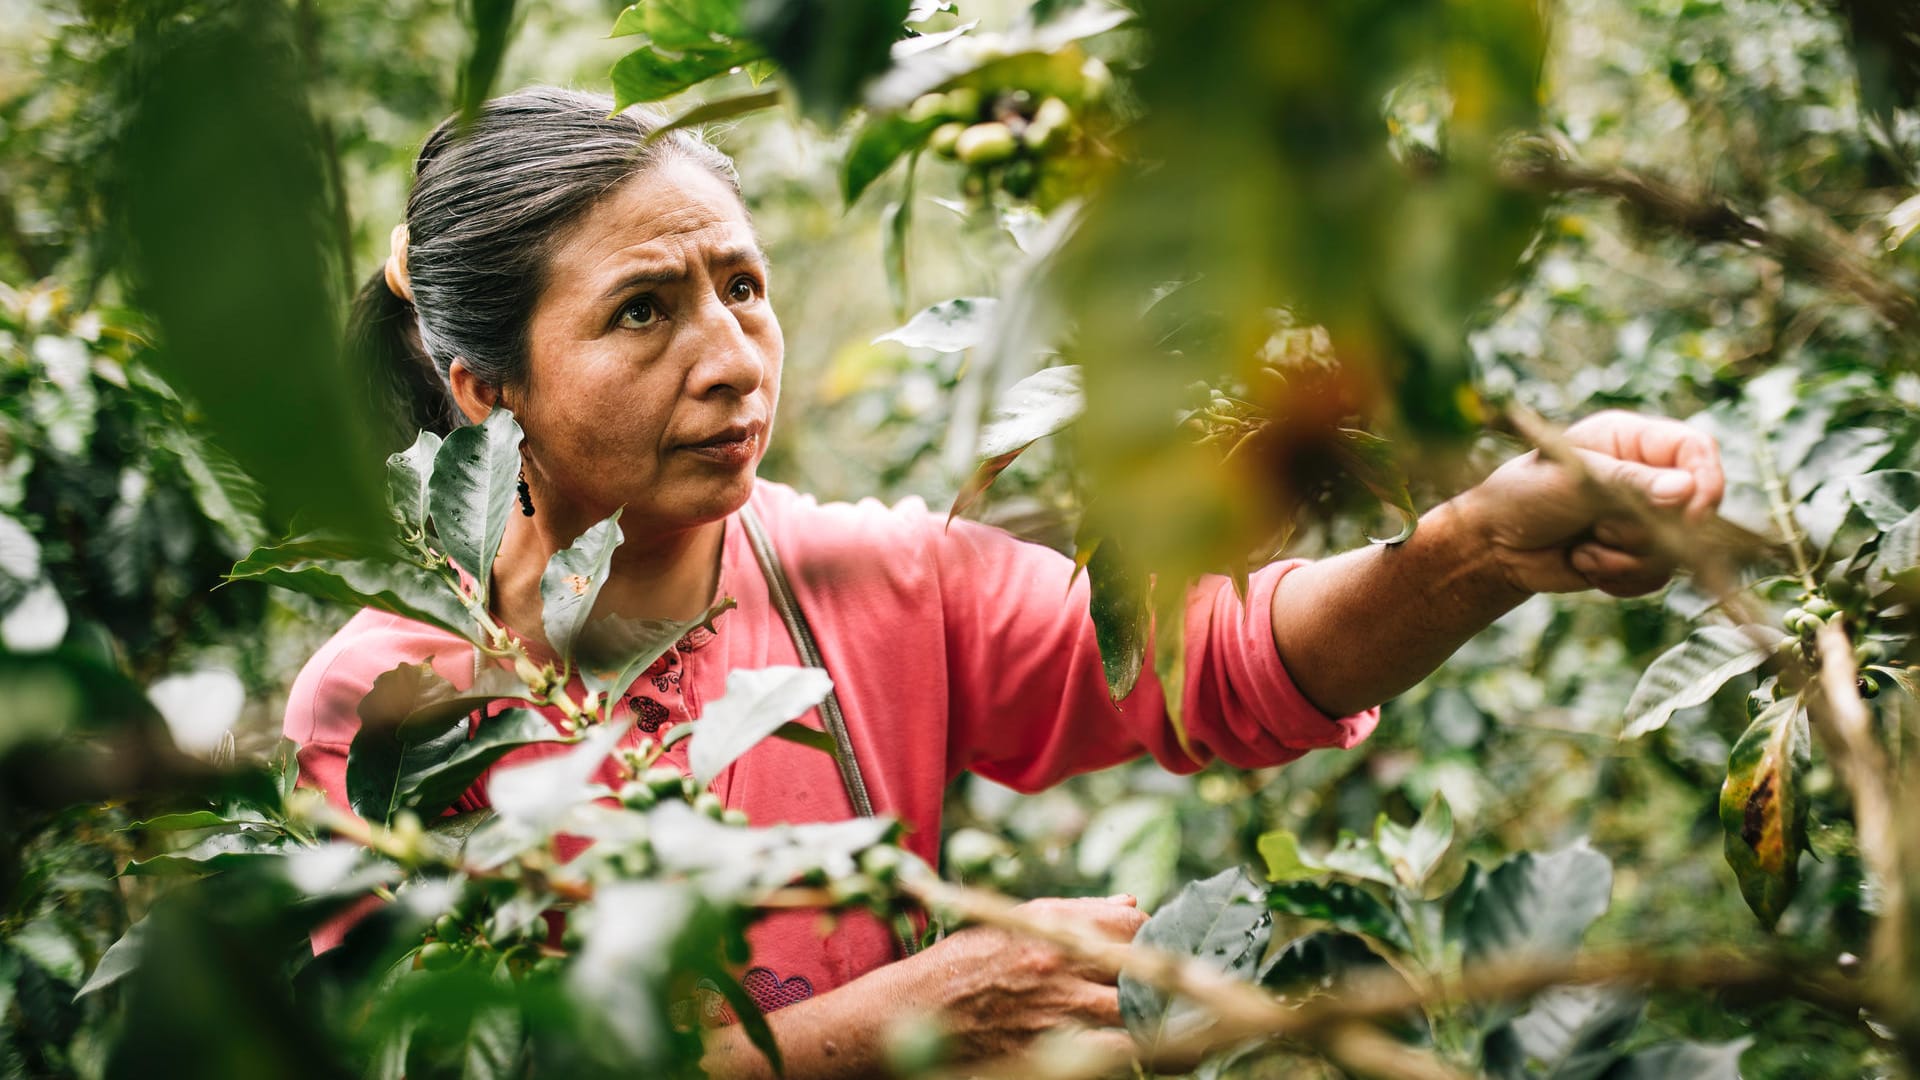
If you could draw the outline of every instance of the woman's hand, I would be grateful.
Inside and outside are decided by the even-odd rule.
[[[1510,460],[1479,485],[1425,514],[1411,539],[1396,547],[1373,546],[1298,568],[1284,577],[1274,593],[1271,614],[1274,642],[1290,675],[1311,701],[1331,716],[1347,716],[1387,700],[1422,679],[1472,636],[1535,592],[1599,589],[1622,597],[1651,591],[1666,583],[1674,568],[1670,559],[1657,552],[1642,521],[1610,509],[1618,504],[1596,499],[1579,475],[1535,452]],[[1673,420],[1608,411],[1580,421],[1565,432],[1590,477],[1606,484],[1627,484],[1641,493],[1652,508],[1692,525],[1710,516],[1726,486],[1713,440]]]
[[[960,931],[899,965],[912,968],[923,989],[919,999],[937,1013],[961,1062],[1015,1053],[1037,1036],[1070,1025],[1109,1030],[1089,1032],[1086,1037],[1109,1041],[1129,1052],[1133,1044],[1122,1029],[1115,975],[1072,959],[1051,946],[1028,937],[993,928],[977,927]],[[1130,896],[1100,899],[1040,899],[1021,904],[1017,910],[1036,921],[1057,923],[1122,943],[1130,942],[1147,919]]]
[[[886,1042],[897,1024],[921,1017],[932,1018],[947,1031],[951,1058],[958,1064],[1016,1052],[1041,1034],[1077,1026],[1089,1029],[1083,1036],[1131,1054],[1133,1042],[1121,1029],[1116,978],[1028,937],[980,926],[963,930],[911,957],[875,970],[837,989],[774,1012],[767,1017],[783,1053],[786,1079],[887,1077]],[[1114,942],[1130,942],[1147,919],[1130,896],[1100,899],[1038,899],[1019,906],[1023,915],[1101,934]],[[738,1024],[710,1032],[703,1067],[710,1076],[739,1080],[772,1076],[765,1058],[749,1042]]]
[[[1510,585],[1524,593],[1578,591],[1593,587],[1616,596],[1639,595],[1662,587],[1675,569],[1671,558],[1655,549],[1649,531],[1641,521],[1596,502],[1576,474],[1534,451],[1511,460],[1458,500],[1464,526],[1478,530],[1499,562]],[[1587,473],[1601,484],[1636,489],[1656,512],[1669,512],[1678,520],[1699,523],[1714,511],[1726,486],[1714,440],[1678,421],[1611,410],[1587,418],[1566,429],[1565,440],[1579,453]]]

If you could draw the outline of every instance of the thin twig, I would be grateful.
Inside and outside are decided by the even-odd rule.
[[[1912,296],[1892,283],[1835,225],[1807,214],[1810,236],[1784,231],[1758,213],[1711,194],[1689,192],[1664,179],[1623,168],[1596,168],[1572,161],[1565,147],[1543,137],[1525,140],[1503,165],[1506,182],[1524,189],[1557,193],[1590,193],[1618,199],[1643,219],[1702,241],[1735,243],[1771,251],[1782,263],[1803,269],[1835,291],[1850,294],[1895,328],[1905,331],[1920,330],[1920,307]]]
[[[1889,789],[1890,763],[1873,730],[1873,717],[1858,692],[1853,646],[1839,618],[1823,624],[1817,637],[1820,655],[1819,694],[1808,696],[1809,715],[1852,798],[1857,842],[1861,856],[1879,891],[1880,901],[1872,937],[1871,960],[1865,973],[1876,998],[1905,1013],[1910,988],[1907,982],[1908,898],[1893,798]]]

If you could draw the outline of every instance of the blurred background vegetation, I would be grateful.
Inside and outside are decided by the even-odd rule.
[[[349,388],[301,396],[336,372],[323,357],[341,300],[385,259],[419,139],[453,104],[470,25],[455,4],[417,0],[4,1],[0,13],[0,607],[6,607],[0,749],[49,738],[57,715],[22,656],[48,645],[124,670],[149,690],[179,748],[211,759],[268,752],[293,673],[348,613],[247,584],[213,589],[230,562],[291,520],[295,499],[261,501],[199,425],[204,416],[253,409],[279,438],[327,442],[326,410],[352,408]],[[955,869],[1023,895],[1133,892],[1150,908],[1181,883],[1253,857],[1255,836],[1285,826],[1320,848],[1386,814],[1405,822],[1440,791],[1482,858],[1590,838],[1615,864],[1614,902],[1598,940],[1763,942],[1722,855],[1716,797],[1751,676],[1639,743],[1617,740],[1628,697],[1650,660],[1683,636],[1704,603],[1686,587],[1637,601],[1542,596],[1520,607],[1386,712],[1369,744],[1249,775],[1218,767],[1181,779],[1144,764],[1086,777],[1032,798],[968,777],[952,793]],[[1492,301],[1474,313],[1466,356],[1482,393],[1566,420],[1608,406],[1717,417],[1732,460],[1814,386],[1827,404],[1785,462],[1800,500],[1828,474],[1913,465],[1920,394],[1911,334],[1796,269],[1775,250],[1658,200],[1579,190],[1543,192],[1544,224]],[[1538,129],[1589,176],[1621,169],[1764,214],[1774,229],[1870,255],[1896,289],[1911,292],[1919,115],[1861,89],[1847,11],[1796,0],[1551,0]],[[968,208],[958,167],[929,158],[914,173],[906,280],[889,280],[886,208],[904,196],[900,169],[844,208],[839,164],[847,138],[773,110],[718,124],[709,135],[737,158],[788,341],[782,417],[763,474],[827,498],[918,496],[944,507],[971,473],[985,387],[961,354],[874,340],[924,305],[1015,288],[1027,217]],[[244,290],[244,283],[196,277],[189,236],[130,229],[108,209],[143,184],[199,182],[168,162],[251,154],[262,130],[172,131],[158,148],[136,123],[151,34],[223,19],[256,19],[279,44],[260,70],[300,101],[323,155],[306,191],[237,173],[232,217],[250,229],[281,214],[317,215],[331,252],[305,284],[315,305],[290,323],[243,312],[247,366],[312,371],[264,398],[166,383],[149,306],[128,287],[135,267],[167,269],[184,287]],[[148,894],[111,876],[132,846],[123,809],[17,813],[0,826],[0,1060],[7,1075],[98,1075],[105,1067],[99,998],[68,999]],[[1741,1012],[1698,996],[1656,1003],[1649,1034],[1758,1038],[1743,1062],[1749,1077],[1867,1075],[1879,1059],[1868,1032],[1783,1005]],[[518,11],[498,86],[555,83],[600,90],[629,43],[604,37],[621,3],[559,0]],[[1859,873],[1846,823],[1816,814],[1808,880],[1786,923],[1824,963],[1861,945]],[[986,501],[986,516],[1064,547],[1073,496],[1057,468],[1069,449],[1047,446],[1019,460]],[[1415,477],[1422,507],[1515,448],[1488,434],[1448,473]],[[1290,550],[1310,556],[1365,541],[1361,525],[1339,519],[1298,533]],[[1005,26],[1025,4],[964,0],[955,19]],[[1098,45],[1123,73],[1138,44],[1123,31]],[[1765,529],[1765,514],[1736,489],[1728,516]],[[240,119],[272,123],[274,104],[233,100]],[[1229,176],[1201,199],[1246,197]],[[692,97],[747,89],[741,74]],[[24,791],[30,766],[16,760],[5,778]],[[1221,131],[1246,122],[1219,98]]]

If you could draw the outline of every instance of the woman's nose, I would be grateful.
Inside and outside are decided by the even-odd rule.
[[[743,325],[738,312],[716,299],[702,306],[696,320],[696,339],[690,343],[695,350],[695,358],[689,374],[691,394],[702,396],[723,389],[744,396],[758,389],[765,377],[768,360],[763,346]]]

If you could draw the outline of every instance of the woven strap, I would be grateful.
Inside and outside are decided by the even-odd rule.
[[[749,505],[741,511],[740,517],[766,582],[770,596],[785,623],[803,664],[826,671],[826,667],[813,634],[771,541],[753,508]],[[875,817],[872,805],[836,693],[830,688],[818,708],[835,748],[834,756],[846,791],[857,814],[863,817]],[[894,922],[894,935],[902,956],[911,955],[917,950],[916,936],[910,921],[903,915]]]

